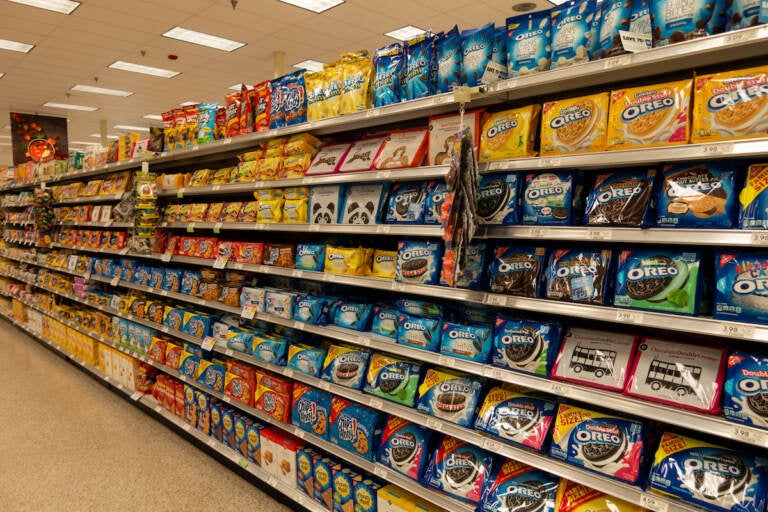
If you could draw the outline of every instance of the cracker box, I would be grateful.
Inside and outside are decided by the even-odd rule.
[[[370,350],[357,347],[338,345],[331,345],[328,350],[322,369],[321,376],[324,380],[355,389],[360,389],[364,382],[366,371],[371,354]]]
[[[609,93],[602,93],[594,95],[549,102],[544,104],[542,109],[541,132],[541,154],[545,155],[565,153],[571,153],[603,151],[605,147],[609,102]]]
[[[374,461],[382,430],[384,417],[382,413],[348,401],[342,398],[334,396],[331,403],[330,427],[329,434],[330,441],[342,448],[368,460]]]
[[[362,477],[352,469],[343,467],[338,465],[333,468],[332,476],[333,498],[333,512],[352,512],[354,509],[354,488],[357,482],[361,481]]]
[[[528,447],[539,451],[543,450],[553,421],[555,417],[557,404],[552,401],[519,393],[500,387],[495,387],[489,390],[479,411],[475,423],[475,429],[483,431],[496,436]]]
[[[333,510],[332,469],[336,464],[333,460],[327,457],[324,457],[319,459],[313,458],[314,499],[329,511]]]
[[[690,130],[689,121],[692,79],[675,82],[612,91],[607,138],[607,149],[611,150],[684,144],[688,143]]]
[[[220,403],[216,401],[211,403],[210,411],[211,423],[211,436],[219,442],[223,442],[223,438],[222,407]]]
[[[320,175],[333,173],[338,171],[339,167],[352,146],[350,143],[343,143],[324,146],[320,149],[309,167],[305,172],[306,176]]]
[[[211,417],[210,413],[211,405],[211,399],[205,392],[195,391],[195,398],[197,405],[197,424],[195,425],[204,435],[211,435]]]
[[[741,352],[732,352],[728,359],[727,379],[725,385],[723,412],[726,418],[730,421],[760,428],[768,429],[768,357],[760,355]]]
[[[235,419],[235,439],[236,449],[245,460],[249,458],[248,442],[249,444],[248,433],[249,427],[253,426],[253,420],[250,418],[245,416],[241,416]]]
[[[497,316],[494,321],[492,364],[499,367],[549,377],[557,355],[561,337],[561,324],[554,322],[542,322]]]
[[[253,399],[256,389],[255,382],[234,373],[226,372],[225,377],[224,395],[232,398],[245,405],[249,406],[253,405]]]
[[[390,467],[396,471],[405,475],[416,481],[421,481],[430,453],[431,442],[434,431],[391,414],[387,420],[382,436],[377,458],[380,463]]]
[[[370,478],[364,478],[356,482],[353,489],[354,499],[354,512],[375,512],[379,511],[377,500],[378,492],[381,487],[380,483]]]
[[[759,512],[765,508],[768,494],[768,459],[728,449],[676,434],[666,432],[662,436],[653,464],[650,476],[650,487],[660,491],[700,505],[709,510],[749,512]]]
[[[588,512],[608,510],[615,512],[646,512],[647,509],[631,503],[627,502],[580,484],[568,480],[562,479],[557,489],[556,501],[557,505],[556,512]]]
[[[765,137],[768,131],[768,66],[757,67],[695,77],[694,99],[691,143],[707,143],[721,140]]]
[[[425,480],[427,486],[444,492],[454,497],[476,504],[480,501],[483,485],[491,468],[493,457],[490,453],[476,446],[450,436],[444,436],[433,457],[426,471]]]
[[[240,415],[229,407],[223,409],[222,415],[223,437],[223,441],[225,445],[234,450],[237,450],[237,447],[235,437],[235,420]]]
[[[557,417],[555,421],[549,453],[551,457],[631,483],[636,483],[640,477],[645,447],[645,428],[641,423],[604,414],[561,403],[558,409]]]
[[[310,447],[306,446],[297,452],[296,456],[297,476],[297,488],[302,492],[311,498],[314,498],[314,478],[313,469],[314,459],[320,457],[320,453]]]
[[[215,364],[209,361],[201,360],[198,369],[197,382],[219,393],[224,392],[226,367],[220,364]]]
[[[438,116],[429,118],[428,132],[429,130],[428,141],[427,165],[446,165],[450,164],[450,156],[453,151],[454,138],[460,130],[461,124],[461,115],[450,114],[448,115]],[[473,110],[464,114],[463,120],[464,126],[468,127],[470,131],[470,136],[474,143],[476,150],[479,142],[480,124],[483,110]]]
[[[559,354],[552,372],[552,379],[571,381],[586,385],[614,391],[623,391],[629,374],[637,343],[637,337],[632,335],[578,328],[570,328],[562,340]]]
[[[288,346],[287,367],[314,377],[319,377],[327,352],[324,348],[301,344],[292,344]]]
[[[266,426],[254,421],[252,421],[246,424],[246,440],[247,458],[258,465],[261,465],[261,432]]]
[[[425,374],[419,387],[419,397],[417,403],[417,410],[465,427],[470,427],[475,416],[475,410],[479,401],[483,385],[480,380],[463,374],[429,369]]]
[[[539,115],[541,107],[537,104],[495,113],[484,116],[480,137],[479,161],[483,162],[487,161],[535,156],[534,143],[538,131]]]
[[[342,163],[338,167],[336,171],[342,173],[368,171],[372,169],[374,162],[378,156],[383,146],[385,139],[380,137],[371,138],[359,140],[352,144],[345,156]]]
[[[291,418],[292,424],[306,431],[314,434],[324,439],[328,439],[328,420],[330,416],[331,396],[330,394],[305,385],[298,382],[294,382],[293,389],[293,398]]]
[[[514,460],[505,460],[502,464],[498,464],[485,482],[481,502],[477,512],[513,512],[527,510],[535,510],[539,512],[555,512],[555,499],[559,478]]]

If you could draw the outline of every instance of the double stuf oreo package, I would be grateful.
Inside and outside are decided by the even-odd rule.
[[[499,246],[495,248],[491,265],[489,290],[492,292],[534,298],[539,296],[541,285],[541,281],[545,260],[546,249],[542,247],[508,246]]]
[[[629,227],[647,227],[651,221],[653,188],[656,174],[656,170],[636,170],[597,175],[586,201],[586,216],[588,225],[624,226]]]
[[[494,325],[494,349],[492,355],[492,363],[496,366],[538,375],[548,378],[559,349],[561,330],[561,325],[557,323],[509,318],[497,316]]]
[[[484,482],[491,468],[493,457],[490,453],[474,445],[453,437],[445,436],[434,454],[425,474],[425,479],[427,486],[437,489],[462,500],[477,504],[480,500]]]
[[[481,380],[459,373],[429,369],[424,375],[418,390],[419,397],[417,403],[417,410],[465,427],[471,426],[475,416],[475,410],[479,401],[483,385]]]
[[[522,223],[526,225],[571,225],[580,220],[579,215],[582,209],[582,193],[581,176],[578,172],[566,171],[526,175],[523,187],[522,202]]]
[[[495,387],[488,392],[478,414],[475,424],[475,428],[493,435],[540,451],[544,449],[548,434],[556,413],[557,403],[548,400],[522,394],[500,387]]]
[[[430,453],[430,443],[434,431],[391,414],[387,420],[382,436],[378,452],[378,461],[383,464],[417,481],[421,481]]]
[[[368,393],[412,407],[416,397],[416,393],[422,370],[421,365],[380,353],[375,353],[370,361],[363,390]]]
[[[483,175],[479,184],[477,196],[477,212],[480,224],[485,225],[513,225],[519,223],[518,201],[521,178],[517,173],[499,173]]]
[[[765,509],[768,492],[768,459],[711,444],[681,435],[665,432],[662,436],[654,460],[650,476],[650,487],[657,490],[703,506],[708,510],[748,512],[759,512]]]
[[[484,363],[488,360],[493,342],[492,336],[493,330],[491,326],[485,325],[466,325],[462,323],[457,323],[445,322],[442,326],[440,349],[441,354]]]
[[[660,227],[683,228],[733,228],[737,221],[739,205],[735,185],[738,173],[736,165],[730,161],[692,165],[683,164],[665,167],[663,174],[663,181],[658,189],[656,225]]]
[[[738,352],[732,352],[728,359],[727,379],[725,385],[723,412],[726,418],[730,421],[756,427],[768,428],[768,356]]]
[[[545,297],[549,299],[590,304],[603,305],[607,303],[607,293],[610,282],[612,258],[612,251],[608,249],[557,249],[552,252],[544,274],[545,278]]]
[[[478,512],[555,512],[555,499],[559,478],[543,471],[514,460],[507,459],[495,468],[491,475],[486,479],[483,491],[483,495]]]

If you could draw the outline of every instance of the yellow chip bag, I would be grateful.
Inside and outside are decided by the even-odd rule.
[[[238,165],[237,177],[236,181],[243,183],[255,181],[258,178],[260,169],[260,161],[246,161],[242,162]]]
[[[243,204],[242,202],[231,202],[225,204],[220,219],[221,222],[237,222],[239,215],[241,209]]]
[[[340,106],[342,89],[343,75],[343,68],[341,62],[324,65],[325,81],[325,98],[326,112],[329,117],[335,117],[339,115],[341,109]]]
[[[309,187],[290,187],[283,189],[284,198],[293,200],[307,198],[309,195]]]
[[[601,151],[605,149],[608,115],[609,95],[608,92],[599,94],[545,103],[542,108],[541,131],[541,145],[540,150],[542,155],[551,154]]]
[[[265,158],[260,161],[259,170],[259,180],[274,180],[278,179],[283,158],[282,156],[275,156],[277,157]]]
[[[305,83],[307,103],[307,117],[308,121],[312,121],[324,119],[328,117],[326,101],[326,74],[323,70],[316,72],[309,72],[305,73]]]
[[[386,251],[377,249],[373,251],[371,275],[375,277],[394,279],[396,272],[396,267],[397,251]]]
[[[230,175],[232,174],[233,168],[229,167],[227,168],[222,168],[214,171],[209,180],[209,185],[218,185],[225,184],[230,182]]]
[[[240,154],[237,155],[238,160],[241,162],[245,162],[256,161],[260,160],[263,156],[264,151],[260,149]]]
[[[244,202],[238,218],[238,222],[256,222],[258,215],[258,202],[256,201]]]
[[[324,270],[327,273],[349,275],[364,275],[365,271],[366,253],[365,249],[361,247],[353,248],[338,247],[326,245],[326,256]]]
[[[224,205],[223,201],[218,203],[213,203],[209,205],[208,210],[206,216],[206,222],[218,222],[224,209]]]
[[[187,220],[189,222],[201,222],[205,220],[208,208],[208,204],[202,203],[190,204]]]
[[[281,138],[275,138],[270,140],[266,142],[265,146],[264,146],[267,151],[271,150],[280,149],[281,151],[287,139],[283,137]]]
[[[212,172],[210,169],[199,169],[201,170],[196,170],[193,174],[189,184],[190,187],[203,186],[207,186]]]
[[[280,223],[283,219],[283,208],[285,199],[281,198],[262,201],[260,200],[257,207],[258,211],[257,216],[257,222],[266,223]]]
[[[308,133],[303,133],[292,136],[283,147],[283,154],[288,155],[306,153],[314,153],[321,144],[321,141],[316,137]]]
[[[612,91],[606,144],[608,150],[687,144],[689,137],[689,129],[690,98],[692,89],[692,80],[681,81]]]
[[[358,112],[370,109],[372,107],[371,86],[373,71],[373,65],[370,59],[366,57],[347,55],[342,57],[343,76],[339,114],[346,114]]]
[[[479,161],[485,161],[536,156],[533,147],[535,137],[538,132],[540,105],[531,105],[524,107],[486,115],[481,131]]]
[[[286,199],[283,208],[283,222],[288,223],[308,223],[308,197],[296,199]]]
[[[254,197],[259,201],[266,201],[285,197],[284,189],[261,189],[254,192]]]
[[[694,144],[737,138],[765,137],[768,133],[768,65],[746,69],[701,76],[695,79],[694,101],[691,140]]]
[[[279,179],[287,179],[300,178],[304,177],[305,172],[311,163],[312,159],[312,155],[309,153],[304,153],[300,154],[290,155],[284,157],[282,166],[280,170]]]

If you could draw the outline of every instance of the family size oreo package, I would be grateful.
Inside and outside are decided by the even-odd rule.
[[[588,225],[598,225],[632,227],[647,227],[651,224],[654,205],[653,196],[656,170],[652,169],[622,171],[609,174],[600,174],[595,177],[593,185],[586,201],[586,217]]]
[[[665,432],[661,438],[650,475],[650,487],[671,495],[676,496],[703,506],[708,510],[748,512],[759,512],[765,509],[768,492],[768,460],[762,457],[746,454],[673,433]]]
[[[497,316],[494,325],[494,347],[492,361],[495,366],[542,376],[548,379],[557,356],[561,334],[561,325],[557,323],[516,319]]]
[[[624,390],[629,374],[637,343],[637,338],[632,335],[578,328],[570,328],[562,340],[560,350],[552,372],[552,379],[571,381],[582,384],[620,392]]]
[[[717,253],[716,258],[716,286],[713,316],[717,319],[756,323],[768,323],[768,253]]]
[[[571,225],[578,221],[581,208],[581,195],[582,187],[579,174],[575,172],[562,171],[562,172],[531,174],[526,175],[523,187],[522,202],[522,224],[527,225]]]
[[[640,478],[645,447],[645,428],[641,423],[604,414],[560,403],[553,430],[550,456],[557,459],[631,483],[636,483]]]
[[[402,183],[395,183],[390,190],[387,213],[386,212],[385,223],[408,224],[424,224],[426,196],[426,183],[412,182],[404,182]]]
[[[308,375],[315,377],[320,377],[323,363],[327,354],[327,350],[323,348],[302,344],[291,344],[288,348],[287,367]]]
[[[438,284],[441,265],[442,251],[442,244],[438,242],[418,241],[400,241],[398,245],[398,251],[396,269],[396,280],[408,283],[419,284]]]
[[[728,366],[725,387],[723,412],[727,420],[746,425],[768,429],[768,357],[759,355],[740,352],[733,352],[728,359]]]
[[[442,491],[461,500],[478,503],[482,496],[483,485],[490,471],[493,460],[493,456],[485,450],[459,439],[449,436],[445,436],[435,452],[425,474],[425,481],[428,486]]]
[[[417,410],[465,427],[471,426],[475,415],[475,410],[478,404],[483,385],[480,381],[463,374],[430,369],[425,373],[419,388],[419,397],[417,403]]]
[[[514,225],[520,222],[518,203],[521,178],[518,173],[500,173],[496,174],[486,174],[481,177],[477,194],[477,212],[480,224],[485,225]]]
[[[507,71],[510,78],[527,75],[534,72],[545,71],[550,68],[551,46],[551,14],[548,10],[509,18],[506,21],[507,33]]]
[[[371,354],[369,350],[357,347],[350,347],[338,345],[331,345],[328,350],[323,366],[321,374],[322,379],[341,385],[355,389],[359,389],[362,387],[367,367]]]
[[[380,211],[387,192],[387,188],[385,184],[381,183],[377,184],[352,185],[345,188],[343,196],[343,205],[341,211],[341,224],[367,225],[377,224],[380,219]]]
[[[441,354],[484,363],[488,360],[493,344],[493,330],[490,326],[474,325],[468,325],[455,323],[445,322],[442,326],[440,349]]]
[[[599,511],[622,512],[647,512],[647,509],[635,504],[627,502],[581,484],[564,479],[562,479],[557,489],[556,501],[557,505],[556,512],[592,512]]]
[[[725,349],[706,347],[672,342],[651,338],[644,338],[639,345],[631,377],[625,393],[674,406],[715,414],[720,413],[720,398],[723,386],[727,353]]]
[[[768,229],[768,164],[755,164],[749,166],[744,187],[740,193],[739,198],[741,209],[739,227],[743,229]]]
[[[552,423],[555,417],[557,404],[551,401],[519,393],[500,387],[495,387],[489,390],[479,411],[475,423],[476,429],[539,451],[544,449]]]
[[[560,479],[550,474],[514,460],[505,460],[502,464],[496,465],[490,476],[486,478],[481,502],[477,512],[555,512],[555,498]]]
[[[582,63],[590,61],[590,52],[594,48],[592,27],[597,9],[596,2],[592,0],[569,1],[551,10],[552,20],[551,69],[555,69]]]
[[[734,164],[725,162],[703,164],[667,166],[663,173],[663,178],[656,202],[657,208],[656,226],[661,227],[700,228],[731,228],[735,226],[738,215],[738,199],[735,189],[737,174]]]
[[[381,438],[381,443],[378,450],[378,461],[383,464],[417,481],[421,480],[427,465],[430,452],[431,441],[434,431],[430,429],[392,415],[387,420]]]
[[[510,246],[497,246],[494,251],[491,263],[489,280],[490,280],[489,288],[491,292],[534,298],[540,296],[542,277],[545,261],[546,248],[542,247]]]
[[[421,365],[385,354],[375,353],[371,358],[366,375],[363,391],[367,393],[411,407],[414,405],[417,390],[422,371]]]
[[[308,295],[297,295],[294,300],[292,315],[292,319],[314,325],[327,325],[327,316],[330,299]]]
[[[448,188],[447,184],[443,181],[434,181],[428,183],[426,189],[426,201],[424,215],[424,224],[428,224],[432,225],[441,224],[447,217],[453,198],[453,194]]]
[[[440,318],[428,318],[400,313],[398,318],[397,343],[434,352],[438,351],[440,344],[442,322]]]
[[[618,255],[614,300],[614,307],[625,307],[690,315],[694,315],[698,312],[703,286],[699,270],[701,262],[701,254],[697,252],[661,249],[657,250],[623,250]]]
[[[556,249],[550,254],[549,261],[544,273],[545,279],[544,296],[549,299],[590,304],[603,305],[607,303],[607,293],[609,289],[613,256],[612,251],[608,249],[599,250],[595,249]]]

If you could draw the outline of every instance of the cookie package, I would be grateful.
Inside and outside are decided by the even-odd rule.
[[[494,293],[499,293],[534,298],[540,296],[541,286],[541,280],[543,273],[545,261],[546,248],[517,246],[499,246],[494,249],[489,278],[490,282],[489,290]]]
[[[501,464],[496,465],[490,475],[486,478],[481,502],[477,512],[522,512],[526,511],[549,512],[555,512],[555,501],[559,478],[546,472],[513,460],[506,460]]]
[[[545,281],[544,296],[549,299],[599,305],[603,305],[608,302],[607,297],[612,271],[613,255],[611,249],[557,249],[551,252],[548,263],[544,271]]]
[[[485,363],[489,358],[493,343],[493,327],[484,325],[444,322],[441,331],[440,353],[449,356]]]
[[[552,33],[550,69],[556,69],[587,62],[591,60],[591,52],[593,45],[592,25],[598,12],[596,0],[584,0],[577,2],[567,2],[551,10],[552,22]]]
[[[561,171],[532,174],[527,174],[522,189],[522,225],[571,225],[576,223],[580,220],[579,216],[582,210],[582,188],[580,172]]]
[[[430,117],[428,128],[429,133],[428,138],[427,165],[449,165],[451,161],[452,150],[455,136],[459,133],[462,124],[470,129],[470,136],[475,142],[475,147],[477,147],[480,130],[480,124],[483,111],[481,110],[466,111],[462,119],[461,115],[452,114],[440,116]]]
[[[363,388],[364,392],[402,404],[412,408],[415,402],[418,385],[422,372],[421,365],[385,354],[375,353],[370,360]]]
[[[655,203],[653,196],[657,173],[656,169],[639,169],[606,174],[599,174],[595,176],[592,187],[587,197],[585,214],[588,225],[597,225],[631,227],[649,227],[653,220],[652,216]]]
[[[421,481],[430,455],[431,440],[435,431],[390,414],[388,418],[382,434],[377,458],[379,462],[407,476],[416,481]]]
[[[321,374],[322,379],[337,384],[355,389],[360,389],[364,383],[365,374],[371,354],[369,350],[356,347],[337,345],[331,345],[328,350],[323,366]]]
[[[365,225],[370,225],[377,224],[381,219],[380,214],[387,192],[387,184],[379,183],[377,184],[352,185],[345,187],[343,195],[343,202],[340,210],[340,223],[344,224]]]
[[[344,143],[324,146],[320,149],[308,168],[305,172],[305,176],[310,176],[334,173],[338,171],[341,164],[352,146],[350,143]]]
[[[541,131],[541,156],[555,154],[604,151],[605,147],[608,116],[609,96],[608,92],[599,94],[545,103],[542,108]]]
[[[471,426],[475,416],[475,410],[479,401],[483,385],[479,380],[462,374],[432,369],[427,369],[418,390],[417,410],[465,427]]]
[[[477,213],[480,225],[514,225],[520,222],[519,208],[521,175],[517,173],[499,173],[497,174],[485,174],[481,176],[477,193]]]
[[[369,171],[373,169],[373,165],[383,146],[384,142],[384,138],[380,137],[360,140],[352,144],[345,156],[342,162],[335,171],[341,173]]]
[[[768,165],[764,164],[753,164],[748,167],[745,184],[739,196],[741,209],[739,223],[739,228],[744,229],[768,229]]]
[[[652,40],[654,47],[659,47],[699,38],[707,35],[705,28],[713,13],[713,3],[705,0],[697,0],[672,7],[667,1],[659,1],[651,2]]]
[[[466,260],[464,267],[460,269],[459,274],[456,280],[456,287],[477,290],[483,289],[487,282],[488,250],[488,245],[484,242],[479,242],[468,245],[465,250]],[[442,278],[440,284],[444,284]]]
[[[488,476],[493,460],[493,456],[485,450],[454,437],[444,436],[433,456],[426,471],[425,480],[427,486],[437,489],[457,498],[477,504],[480,500],[484,481]]]
[[[328,421],[330,416],[331,396],[329,393],[310,387],[298,382],[295,382],[293,388],[291,420],[292,424],[306,431],[316,435],[324,439],[328,440]]]
[[[507,71],[510,78],[548,70],[550,66],[551,46],[551,15],[547,10],[508,18],[506,22],[507,34]]]
[[[414,129],[397,130],[390,133],[385,139],[381,150],[374,163],[374,168],[378,170],[414,167],[420,166],[426,153],[427,145],[427,130],[423,128],[418,128]]]
[[[441,334],[441,322],[440,318],[425,318],[413,315],[399,313],[398,318],[398,324],[396,338],[396,343],[434,352],[439,350]]]
[[[559,349],[562,326],[555,322],[542,322],[497,316],[494,325],[494,349],[492,355],[492,362],[495,366],[542,376],[546,378],[550,376]]]
[[[426,189],[427,183],[418,183],[403,182],[399,183],[395,183],[391,188],[389,195],[388,207],[386,213],[385,222],[395,224],[423,224],[425,216],[426,196]]]
[[[713,315],[715,319],[755,323],[768,323],[768,253],[728,253],[722,252],[715,255],[715,277],[716,281],[715,300]]]
[[[331,403],[331,408],[329,436],[329,440],[340,447],[370,461],[374,461],[382,432],[384,417],[382,413],[348,401],[340,397],[334,396]]]
[[[529,106],[488,114],[484,117],[480,134],[479,161],[483,162],[506,159],[530,157],[535,156],[534,146],[535,138],[538,133],[540,105],[530,105]]]
[[[645,508],[619,499],[581,484],[564,479],[562,479],[558,487],[556,496],[557,512],[583,512],[604,511],[627,512],[647,512]]]
[[[396,280],[409,283],[426,284],[438,284],[439,275],[441,266],[442,244],[438,242],[402,241],[398,243],[398,251],[396,269]]]
[[[740,352],[734,352],[729,355],[724,395],[723,414],[730,421],[746,425],[764,428],[768,428],[768,357]]]

